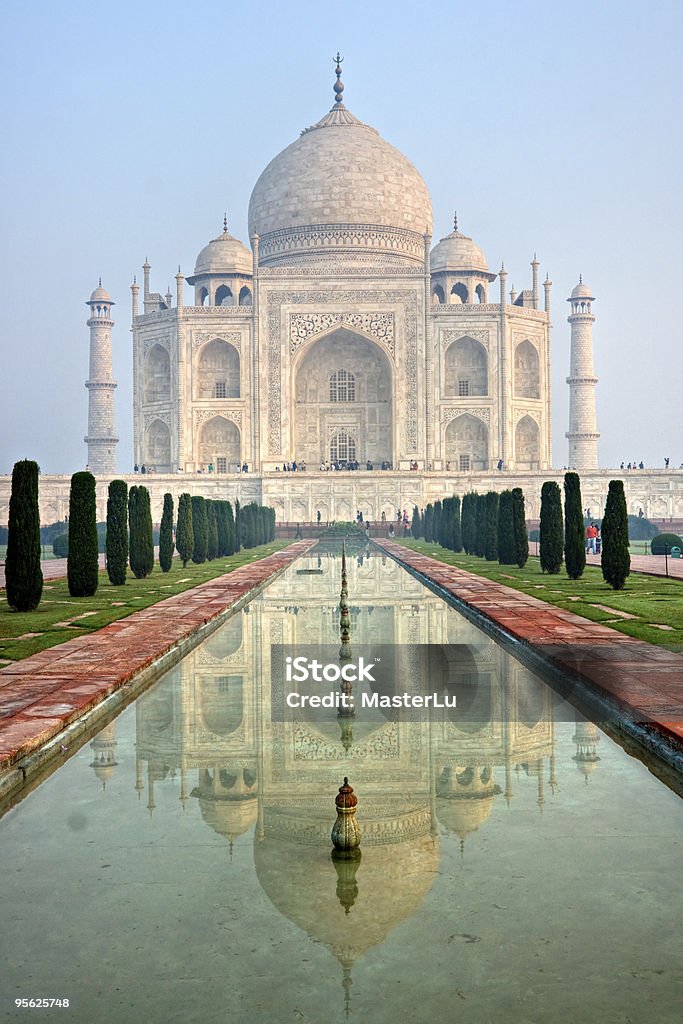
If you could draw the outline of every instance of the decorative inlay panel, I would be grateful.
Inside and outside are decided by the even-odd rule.
[[[145,432],[155,420],[159,420],[164,423],[170,428],[171,422],[171,411],[159,411],[161,412],[147,413],[144,416],[144,427]]]
[[[150,349],[157,345],[169,351],[170,351],[170,336],[167,335],[163,336],[145,338],[143,342],[143,354],[146,356]]]
[[[358,329],[378,340],[394,355],[394,317],[392,313],[311,313],[307,314],[290,314],[290,352],[295,352],[304,341],[336,326],[344,325]]]
[[[463,406],[453,407],[442,409],[442,422],[444,426],[454,419],[465,414],[469,414],[480,419],[488,425],[490,424],[490,408],[486,407],[472,407],[464,405]]]
[[[212,409],[202,409],[200,410],[194,409],[194,419],[195,429],[200,425],[208,420],[219,417],[232,421],[240,428],[242,424],[242,410]]]
[[[489,331],[480,329],[468,329],[441,330],[440,334],[444,348],[446,348],[453,342],[465,337],[470,337],[481,342],[485,347],[489,348]]]

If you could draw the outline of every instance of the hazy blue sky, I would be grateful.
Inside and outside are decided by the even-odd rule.
[[[596,296],[594,334],[602,465],[643,458],[648,465],[683,462],[681,398],[681,56],[683,5],[679,2],[491,2],[420,5],[402,0],[387,2],[201,3],[101,3],[4,0],[1,13],[2,163],[0,188],[2,245],[0,473],[21,457],[37,458],[44,472],[72,472],[86,462],[88,339],[86,300],[100,276],[115,301],[114,345],[120,471],[132,465],[130,281],[148,255],[154,290],[165,291],[179,265],[190,275],[199,249],[220,231],[225,208],[232,232],[245,241],[247,207],[252,185],[267,162],[332,105],[333,53],[344,53],[345,104],[409,157],[423,174],[433,196],[436,240],[449,232],[455,207],[461,228],[482,246],[494,271],[504,258],[510,286],[529,287],[534,250],[553,281],[553,390],[555,466],[566,463],[569,339],[566,299],[581,272]]]

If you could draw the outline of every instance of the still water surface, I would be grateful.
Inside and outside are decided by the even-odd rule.
[[[680,1022],[682,989],[681,800],[598,729],[555,698],[551,690],[397,565],[377,554],[352,558],[348,570],[353,642],[468,645],[489,696],[475,716],[418,722],[359,722],[345,750],[338,722],[271,721],[270,644],[335,643],[338,637],[339,556],[326,553],[301,560],[166,675],[0,822],[0,905],[3,910],[1,1016],[8,1020],[214,1022],[333,1024],[337,1022],[558,1022]],[[330,858],[334,798],[345,774],[359,797],[357,817],[363,833],[361,863],[337,868]],[[15,997],[69,998],[69,1009],[15,1009]],[[306,566],[324,570],[320,576],[296,574]]]

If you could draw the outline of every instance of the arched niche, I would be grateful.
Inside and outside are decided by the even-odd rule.
[[[463,283],[459,282],[454,285],[451,289],[450,296],[450,304],[465,304],[469,302],[469,295],[467,287]]]
[[[514,374],[515,396],[536,399],[540,399],[540,385],[539,356],[536,348],[529,340],[524,340],[515,348],[514,367]]]
[[[443,288],[439,285],[434,285],[432,292],[432,304],[445,304],[445,297]]]
[[[240,306],[251,306],[253,301],[252,298],[252,293],[249,287],[245,285],[241,289],[239,293],[239,297],[238,302]]]
[[[201,347],[197,363],[197,378],[196,397],[201,400],[206,399],[231,399],[240,397],[240,357],[236,347],[220,339],[215,339]]]
[[[145,359],[144,370],[144,381],[143,394],[145,403],[170,401],[171,389],[170,356],[167,350],[159,344],[155,344],[150,349]]]
[[[540,432],[538,424],[530,416],[526,415],[518,422],[515,433],[515,460],[516,468],[522,470],[534,470],[540,468]]]
[[[299,461],[305,460],[311,467],[330,461],[332,437],[344,433],[355,442],[355,458],[363,465],[368,461],[379,468],[382,462],[393,462],[392,367],[386,354],[377,344],[347,328],[341,327],[314,341],[300,352],[293,369],[293,401],[290,457]]]
[[[476,301],[479,303],[486,303],[486,291],[485,286],[480,282],[475,289]]]
[[[447,398],[488,395],[488,356],[485,347],[478,341],[468,336],[464,336],[451,343],[446,350],[444,365],[445,373],[444,394]]]
[[[234,297],[231,289],[226,285],[222,285],[217,288],[215,295],[215,305],[218,306],[224,305],[225,306],[230,306],[234,304]]]
[[[206,287],[201,287],[198,291],[197,295],[198,305],[203,306],[208,305],[208,299],[209,295],[208,291]]]
[[[445,435],[445,456],[459,471],[482,471],[488,469],[489,465],[488,446],[488,428],[482,420],[468,413],[464,413],[450,421],[446,428]]]
[[[243,676],[200,676],[197,681],[199,685],[202,719],[207,729],[214,734],[225,737],[236,731],[241,724],[244,716],[243,697]]]
[[[200,466],[207,467],[211,464],[218,471],[229,471],[241,463],[240,440],[240,433],[235,423],[221,416],[217,415],[206,422],[201,428],[198,443],[198,458]]]
[[[145,457],[144,464],[158,472],[171,472],[171,442],[169,426],[160,419],[155,419],[147,429],[145,437]]]
[[[218,662],[232,656],[237,653],[242,645],[242,630],[243,618],[241,612],[232,617],[203,643],[202,649],[210,658]]]

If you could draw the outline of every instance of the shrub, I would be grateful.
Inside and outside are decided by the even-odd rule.
[[[192,556],[194,548],[194,537],[192,511],[192,500],[189,493],[184,493],[180,495],[178,510],[178,519],[176,533],[176,547],[182,562],[184,568]]]
[[[497,492],[489,491],[486,496],[486,527],[485,548],[484,555],[487,560],[494,561],[498,559],[498,514],[499,496]]]
[[[130,566],[136,578],[143,579],[151,574],[154,564],[154,544],[149,491],[143,486],[132,486],[129,493],[129,556]]]
[[[174,505],[172,495],[165,492],[162,516],[159,534],[159,563],[161,568],[164,573],[170,571],[172,564],[174,547],[173,530]]]
[[[461,523],[461,535],[462,547],[467,554],[474,554],[476,542],[476,506],[477,496],[476,492],[470,492],[462,498]]]
[[[38,483],[39,468],[36,462],[29,460],[22,460],[14,464],[9,509],[7,548],[5,565],[6,595],[8,605],[16,611],[25,612],[34,610],[40,602],[43,588],[43,578],[41,566],[41,552]]]
[[[677,546],[683,551],[683,539],[678,535],[671,533],[665,533],[656,535],[651,542],[650,547],[652,555],[662,555],[671,552],[672,547]]]
[[[96,514],[96,482],[94,477],[89,471],[75,473],[71,479],[69,518],[67,576],[68,586],[70,595],[76,597],[92,596],[97,592],[99,577],[98,540]]]
[[[128,528],[127,515],[128,487],[124,480],[112,480],[109,485],[108,492],[106,530],[106,558],[108,577],[112,586],[125,585],[128,559]]]
[[[528,534],[526,524],[524,495],[521,488],[514,488],[512,492],[514,537],[516,557],[516,562],[519,568],[523,568],[527,563],[529,555],[529,547]]]
[[[615,590],[622,589],[630,572],[630,563],[627,510],[622,480],[612,480],[609,484],[608,494],[602,524],[602,554],[601,561],[603,578]]]
[[[635,515],[628,515],[629,540],[648,540],[655,537],[658,532],[657,526],[648,519],[644,517]]]
[[[421,518],[418,506],[414,506],[412,515],[411,532],[413,538],[418,539],[422,536],[421,526]]]
[[[54,537],[52,544],[53,555],[57,558],[66,558],[68,555],[68,533],[63,533]]]
[[[583,573],[586,561],[584,522],[579,475],[573,472],[566,472],[564,479],[564,527],[565,537],[564,548],[566,572],[570,579],[579,579]]]
[[[192,519],[194,535],[194,545],[192,555],[192,561],[196,564],[201,564],[205,562],[207,558],[208,548],[208,521],[205,498],[198,496],[192,496]]]
[[[511,490],[505,490],[499,495],[498,516],[498,530],[497,543],[499,564],[511,565],[517,563],[517,554],[515,542],[513,510],[513,498]]]
[[[540,564],[543,573],[558,574],[562,565],[563,555],[563,525],[561,492],[558,484],[553,481],[548,481],[543,484],[541,493],[540,528],[539,534],[540,544]]]

